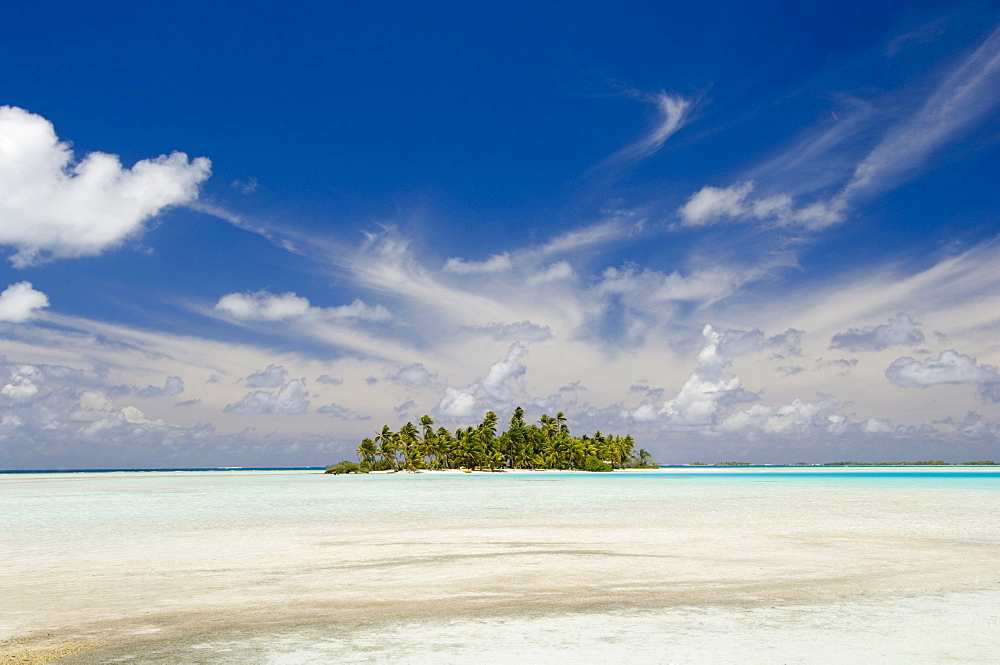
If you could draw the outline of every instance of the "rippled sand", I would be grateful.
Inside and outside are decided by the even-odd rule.
[[[509,474],[438,476],[331,477],[316,474],[227,472],[215,474],[87,474],[0,478],[9,527],[2,537],[0,636],[5,662],[46,662],[45,658],[17,661],[15,644],[44,647],[106,645],[63,657],[59,663],[141,662],[268,663],[375,662],[617,662],[625,652],[639,662],[836,662],[859,649],[882,649],[878,662],[943,662],[957,652],[963,662],[996,662],[992,636],[1000,632],[1000,481],[969,483],[904,478],[881,480],[763,476],[723,477]]]

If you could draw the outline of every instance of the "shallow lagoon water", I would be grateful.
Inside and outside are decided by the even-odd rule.
[[[841,662],[848,658],[884,662],[997,662],[1000,626],[1000,472],[977,470],[809,470],[804,472],[691,470],[636,474],[408,474],[333,477],[302,471],[146,472],[1,475],[0,597],[8,599],[0,616],[0,635],[105,644],[58,662],[95,663],[554,662],[744,663]]]

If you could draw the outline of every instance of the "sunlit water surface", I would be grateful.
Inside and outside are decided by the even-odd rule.
[[[0,638],[44,635],[108,645],[69,657],[59,663],[548,663],[847,663],[996,663],[1000,650],[1000,472],[810,472],[665,472],[641,474],[406,474],[332,477],[305,471],[136,472],[0,475]]]

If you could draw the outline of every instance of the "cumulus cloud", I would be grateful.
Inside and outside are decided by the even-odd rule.
[[[566,261],[560,261],[553,264],[533,275],[529,276],[527,283],[532,286],[556,281],[568,279],[574,276],[574,271],[571,265]]]
[[[291,292],[280,294],[273,294],[265,290],[252,293],[233,293],[221,297],[215,306],[215,310],[234,319],[245,321],[263,321],[267,322],[286,321],[308,318],[319,320],[345,320],[384,321],[391,318],[390,314],[382,305],[370,306],[357,299],[348,305],[326,308],[313,307],[308,299]]]
[[[117,408],[113,398],[100,384],[103,377],[95,373],[58,365],[35,365],[8,363],[0,356],[0,454],[7,460],[23,459],[21,463],[37,467],[39,461],[58,451],[58,457],[49,457],[53,463],[66,464],[68,459],[75,459],[76,464],[94,464],[100,455],[119,446],[117,463],[133,459],[137,453],[149,453],[155,445],[161,453],[169,454],[169,445],[182,439],[189,443],[211,431],[211,427],[202,425],[192,428],[183,428],[167,424],[161,419],[149,416],[131,404]],[[94,444],[100,447],[90,449],[91,456],[73,458],[84,444]],[[24,456],[30,448],[32,457]]]
[[[255,293],[234,293],[221,297],[215,306],[216,310],[240,320],[278,321],[302,317],[310,311],[310,303],[308,299],[290,292],[278,295],[263,290]]]
[[[47,258],[65,258],[97,255],[141,231],[144,223],[168,207],[189,203],[197,198],[200,184],[210,176],[210,161],[202,156],[193,160],[179,152],[137,162],[131,169],[123,168],[117,156],[98,152],[90,153],[77,163],[68,143],[59,140],[50,121],[18,107],[4,106],[0,108],[0,244],[15,248],[16,252],[10,259],[16,267],[37,264]]]
[[[460,419],[474,417],[480,415],[474,390],[472,389],[467,389],[448,387],[436,408],[437,412],[444,416],[454,419]]]
[[[310,405],[308,394],[304,388],[304,380],[297,380],[293,379],[279,389],[273,392],[265,391],[255,391],[248,393],[241,401],[229,405],[225,408],[225,412],[240,415],[258,415],[273,414],[296,415],[306,413]]]
[[[138,392],[139,397],[153,397],[174,396],[184,392],[184,383],[181,377],[177,376],[169,376],[166,379],[163,387],[154,386],[150,385]]]
[[[639,406],[621,411],[620,416],[633,422],[656,424],[661,430],[687,432],[722,437],[737,435],[751,440],[766,436],[795,436],[808,435],[840,437],[849,431],[860,431],[860,424],[837,412],[842,405],[835,396],[821,395],[815,400],[796,398],[786,404],[770,405],[759,402],[759,395],[746,389],[741,379],[730,370],[733,357],[782,345],[796,349],[803,332],[794,329],[769,337],[759,330],[729,330],[720,334],[709,324],[702,332],[705,342],[698,354],[698,366],[673,398],[657,406],[662,390],[653,391],[645,386],[633,386],[632,391],[648,393]],[[789,375],[801,372],[803,367],[780,368]],[[748,402],[754,402],[748,406],[739,406]]]
[[[355,420],[362,421],[371,419],[370,416],[360,414],[357,412],[346,407],[333,403],[317,408],[318,413],[331,416],[331,417],[343,420]]]
[[[492,363],[485,376],[465,387],[447,387],[444,395],[436,407],[436,411],[443,416],[454,419],[459,419],[473,417],[482,412],[484,408],[506,408],[514,398],[515,389],[512,384],[527,372],[527,368],[521,361],[529,352],[520,342],[515,342],[509,348],[505,357]]]
[[[843,205],[820,201],[804,206],[796,207],[792,198],[786,194],[776,194],[760,198],[750,197],[756,185],[751,182],[743,182],[724,188],[706,186],[691,196],[678,211],[683,225],[693,227],[704,226],[728,220],[746,221],[753,220],[770,223],[779,226],[800,226],[810,229],[820,229],[843,220]]]
[[[23,281],[11,285],[0,294],[0,321],[19,323],[29,320],[40,310],[49,306],[49,300],[45,294],[34,289],[30,282]]]
[[[391,379],[409,386],[420,386],[427,385],[431,380],[433,375],[426,368],[422,363],[414,363],[401,367],[391,378]]]
[[[503,253],[498,255],[494,255],[482,262],[466,261],[460,258],[449,258],[444,265],[444,271],[462,275],[485,273],[492,273],[508,271],[512,268],[512,261],[509,253]]]
[[[914,387],[921,388],[942,384],[993,384],[1000,383],[1000,375],[995,367],[977,364],[976,359],[952,350],[947,350],[940,353],[937,359],[929,358],[923,361],[919,361],[911,357],[901,357],[892,362],[885,372],[886,377],[895,384],[904,387]]]
[[[326,385],[342,385],[344,380],[324,374],[316,378],[317,382]]]
[[[716,424],[723,409],[737,403],[756,400],[757,396],[743,388],[741,379],[730,371],[731,358],[719,350],[724,337],[709,324],[701,331],[706,343],[698,355],[698,368],[685,382],[676,396],[658,408],[648,403],[624,412],[624,416],[640,422],[656,421],[678,428],[707,428]]]
[[[413,400],[408,400],[403,403],[393,407],[393,411],[399,416],[405,418],[409,411],[411,409],[416,406],[416,402]]]
[[[249,375],[246,379],[247,386],[255,388],[275,388],[284,384],[286,376],[288,372],[283,366],[270,364],[265,369],[260,372]]]
[[[32,400],[38,393],[39,389],[37,383],[42,377],[41,371],[36,367],[29,365],[21,365],[10,369],[8,380],[0,391],[0,394],[14,402],[22,402]]]
[[[800,345],[804,331],[793,329],[789,329],[778,335],[768,337],[759,329],[755,328],[750,330],[734,329],[728,329],[719,336],[719,354],[732,358],[767,349],[775,349],[779,351],[781,357],[802,355]]]
[[[790,404],[776,407],[759,404],[755,404],[748,408],[728,416],[721,424],[721,430],[733,432],[758,431],[773,434],[804,433],[819,428],[834,433],[843,426],[844,418],[834,413],[840,406],[839,400],[831,396],[826,396],[818,402],[807,402],[797,398]]]
[[[527,348],[518,342],[514,342],[509,349],[506,356],[492,364],[485,377],[481,380],[480,385],[487,394],[496,399],[506,402],[511,400],[513,396],[513,390],[510,383],[526,373],[526,366],[520,361],[528,353]]]
[[[925,338],[918,325],[908,314],[900,313],[890,318],[886,324],[857,328],[852,328],[845,332],[835,334],[831,340],[830,348],[837,348],[855,352],[863,351],[880,350],[897,345],[910,345],[922,343]]]

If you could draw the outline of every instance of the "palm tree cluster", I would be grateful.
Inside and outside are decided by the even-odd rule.
[[[644,449],[638,457],[633,456],[634,441],[631,436],[606,435],[598,431],[590,436],[575,437],[571,435],[563,412],[554,416],[542,415],[537,424],[527,424],[522,407],[517,407],[511,417],[508,430],[498,435],[498,415],[490,410],[479,425],[451,431],[443,427],[434,430],[434,421],[427,414],[420,419],[420,428],[408,421],[397,433],[386,426],[373,438],[364,438],[357,450],[361,470],[476,469],[510,468],[515,469],[569,469],[608,470],[647,463],[650,457]]]

